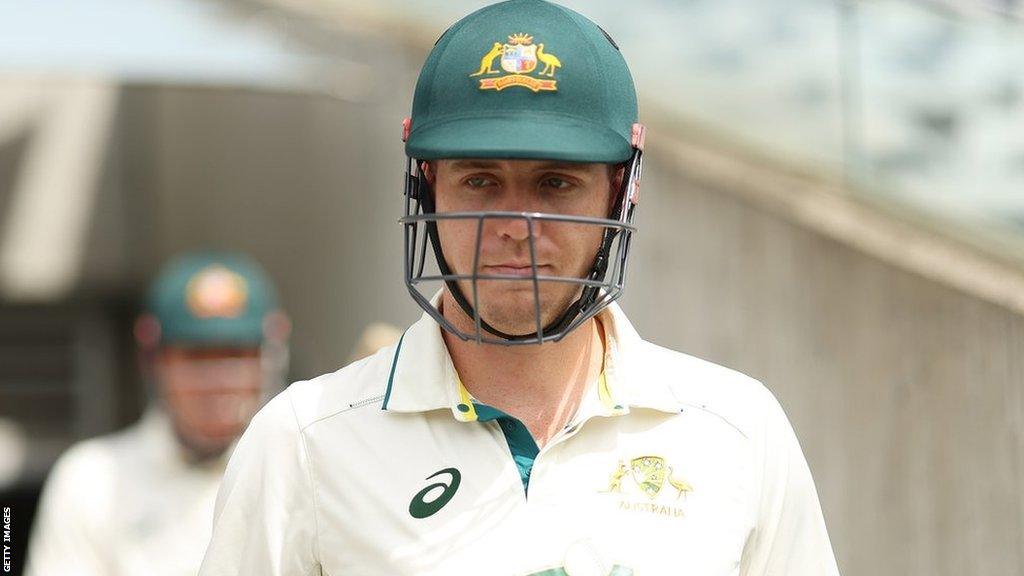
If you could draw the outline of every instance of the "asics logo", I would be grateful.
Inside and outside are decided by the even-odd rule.
[[[461,481],[461,473],[455,468],[445,468],[429,476],[424,480],[430,480],[443,475],[450,476],[446,481],[438,481],[427,486],[417,493],[412,499],[409,506],[409,512],[412,517],[422,519],[433,515],[446,505],[452,498],[458,489]],[[439,494],[434,494],[438,489],[442,489]],[[433,495],[431,499],[427,500],[428,495]]]

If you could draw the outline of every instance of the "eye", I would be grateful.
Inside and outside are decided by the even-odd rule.
[[[472,176],[465,179],[464,182],[468,187],[473,188],[482,188],[493,185],[495,184],[493,180],[489,178],[482,176]]]
[[[560,177],[548,177],[543,180],[542,185],[547,188],[551,188],[557,190],[567,190],[573,187],[575,185],[568,180]]]

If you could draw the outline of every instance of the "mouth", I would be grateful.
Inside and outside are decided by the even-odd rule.
[[[488,275],[501,275],[525,277],[533,276],[533,269],[530,264],[504,263],[497,265],[487,265],[482,267],[483,274]],[[536,267],[538,274],[542,274],[544,270],[551,268],[546,265],[537,265]]]

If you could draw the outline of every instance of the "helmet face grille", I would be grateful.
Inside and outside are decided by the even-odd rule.
[[[642,151],[636,150],[628,163],[616,206],[609,218],[530,212],[501,212],[493,211],[436,213],[418,159],[407,158],[404,216],[400,220],[404,233],[404,263],[405,283],[413,299],[445,329],[464,340],[490,344],[511,345],[536,344],[560,340],[622,295],[634,227],[635,199],[642,166]],[[538,273],[534,229],[542,225],[550,226],[559,224],[602,228],[602,242],[588,272],[581,277],[553,276]],[[500,220],[522,220],[527,228],[531,271],[526,275],[480,274],[479,262],[485,221]],[[526,334],[507,334],[491,325],[480,313],[481,297],[478,288],[481,281],[530,284],[533,295],[533,330]],[[472,271],[453,271],[445,259],[438,236],[438,223],[453,220],[475,222],[476,236]],[[543,288],[556,283],[575,285],[574,300],[553,319],[543,319]],[[445,287],[474,326],[470,331],[458,328],[429,298],[441,285]]]

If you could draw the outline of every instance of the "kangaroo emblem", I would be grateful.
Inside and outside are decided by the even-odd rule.
[[[618,469],[610,475],[609,485],[605,492],[621,492],[621,485],[623,477],[627,474],[629,470],[625,464],[620,459]]]
[[[503,50],[503,45],[498,42],[494,42],[490,51],[481,59],[480,68],[477,72],[470,75],[472,77],[487,74],[495,74],[499,72],[493,69],[493,63],[496,58],[502,54]]]

